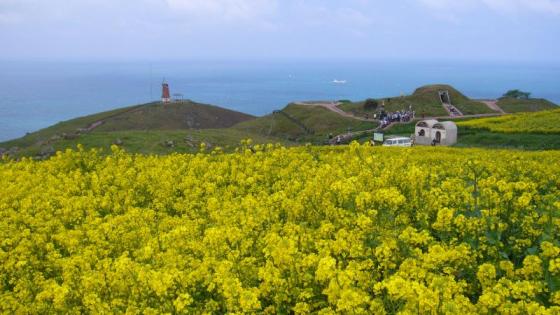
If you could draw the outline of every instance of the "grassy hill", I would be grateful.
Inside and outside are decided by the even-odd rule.
[[[206,143],[212,146],[228,147],[232,148],[238,145],[242,139],[252,138],[255,143],[274,143],[278,142],[289,145],[294,141],[302,142],[323,143],[330,134],[340,134],[349,130],[356,131],[376,128],[378,124],[345,117],[321,107],[296,105],[291,104],[282,110],[283,114],[273,114],[258,118],[248,115],[213,106],[186,102],[168,104],[153,103],[129,107],[78,118],[63,122],[17,139],[0,144],[0,148],[8,149],[18,147],[17,156],[47,156],[56,151],[74,147],[79,143],[88,148],[98,147],[107,149],[113,144],[118,144],[130,152],[145,153],[195,152],[201,143]]]
[[[96,132],[88,134],[76,139],[55,142],[52,148],[56,151],[63,150],[67,148],[75,148],[80,143],[85,149],[96,148],[102,148],[109,152],[110,146],[118,142],[120,147],[124,148],[128,152],[146,154],[194,153],[200,150],[201,144],[205,144],[209,151],[220,146],[225,152],[230,152],[240,145],[241,141],[245,139],[251,139],[254,144],[280,143],[287,146],[293,145],[288,141],[247,133],[239,130],[227,129],[204,129],[198,130],[190,129],[188,130],[160,130],[142,131],[138,130],[107,132]],[[29,148],[26,155],[37,155],[38,152],[32,152],[33,148]]]
[[[0,147],[8,148],[11,147],[25,147],[33,145],[39,142],[47,142],[52,139],[63,138],[65,134],[68,135],[77,133],[79,129],[87,128],[96,122],[102,120],[122,114],[136,109],[145,105],[136,105],[99,113],[73,119],[66,121],[60,122],[54,125],[35,132],[29,133],[24,137],[0,143]]]
[[[451,103],[461,111],[464,115],[483,114],[492,113],[496,112],[484,104],[470,99],[451,86],[447,85],[429,85],[417,89],[411,97],[415,101],[422,100],[435,106],[436,104],[442,106],[439,98],[438,91],[449,91],[451,99]]]
[[[416,89],[412,95],[396,97],[390,97],[378,99],[379,103],[384,102],[386,111],[392,112],[402,110],[406,110],[411,106],[416,112],[418,116],[424,115],[429,116],[447,116],[448,114],[442,105],[438,92],[441,91],[449,91],[452,104],[466,115],[494,113],[490,108],[481,102],[473,101],[451,86],[450,85],[428,85]],[[347,103],[340,105],[341,109],[359,116],[371,115],[374,111],[365,111],[363,108],[363,102],[357,102],[353,103]]]
[[[257,141],[272,142],[276,139],[263,139],[257,135],[251,135],[243,132],[233,131],[224,132],[217,130],[231,127],[240,122],[256,119],[254,116],[214,106],[185,101],[176,103],[164,104],[158,102],[122,108],[69,120],[29,134],[21,138],[1,143],[0,148],[8,149],[18,147],[18,156],[40,155],[74,146],[79,142],[87,147],[107,147],[114,143],[122,142],[124,147],[133,152],[158,153],[170,151],[164,143],[173,142],[176,149],[184,145],[184,151],[191,151],[190,142],[195,146],[203,142],[218,146],[236,145],[243,139],[253,138]],[[187,144],[184,140],[187,137],[195,138]]]
[[[154,103],[141,106],[135,109],[107,119],[96,131],[148,130],[166,130],[189,129],[201,129],[228,128],[240,122],[251,120],[255,118],[254,116],[210,105],[200,104],[188,101],[165,104],[161,103]]]
[[[240,123],[233,127],[235,129],[263,136],[271,136],[286,139],[305,141],[321,141],[325,139],[327,135],[331,133],[335,135],[343,133],[350,129],[354,131],[372,129],[378,126],[374,123],[361,121],[351,118],[344,117],[340,115],[322,107],[290,104],[282,110],[308,128],[314,131],[314,134],[310,134],[291,120],[285,116],[280,114],[272,114],[249,121]]]
[[[81,117],[58,123],[50,127],[29,134],[21,138],[0,144],[2,146],[28,146],[40,141],[47,141],[52,138],[67,137],[72,138],[81,130],[86,129],[99,122],[103,122],[90,132],[134,130],[166,130],[189,129],[205,129],[228,128],[240,122],[254,119],[255,117],[250,115],[210,105],[200,104],[188,101],[165,104],[157,102],[121,108],[114,110]]]
[[[55,152],[81,144],[87,148],[107,148],[116,143],[130,152],[163,154],[174,152],[196,152],[202,142],[211,147],[219,146],[227,150],[238,146],[241,140],[251,138],[256,143],[282,143],[286,145],[310,142],[316,144],[323,144],[330,134],[337,135],[350,131],[364,131],[376,128],[378,124],[345,117],[320,106],[290,104],[281,111],[259,118],[214,106],[186,101],[172,104],[152,103],[123,108],[69,120],[29,134],[22,138],[0,143],[0,151],[9,150],[11,156],[32,156],[45,157]],[[560,110],[551,115],[545,113],[517,115],[460,123],[459,146],[472,146],[541,149],[560,148],[560,134],[557,129],[560,124]],[[419,88],[410,96],[384,99],[387,112],[405,109],[412,105],[418,116],[446,116],[447,112],[443,109],[437,91],[448,90],[453,104],[465,114],[476,114],[493,112],[484,104],[471,100],[449,85],[432,85]],[[502,99],[500,105],[508,112],[516,109],[539,110],[555,105],[544,100],[533,100],[525,101]],[[358,115],[373,114],[363,111],[362,103],[345,103],[339,108]],[[396,126],[387,133],[409,135],[414,132],[414,124]]]
[[[527,112],[535,112],[539,111],[550,110],[558,108],[557,105],[545,99],[524,99],[506,98],[502,98],[498,100],[497,105],[501,108],[506,112],[510,113]]]

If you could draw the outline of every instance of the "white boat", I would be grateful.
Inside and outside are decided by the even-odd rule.
[[[345,84],[348,82],[345,80],[340,80],[334,79],[332,82],[332,83],[337,84]]]

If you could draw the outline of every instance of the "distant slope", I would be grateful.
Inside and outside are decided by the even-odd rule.
[[[302,124],[316,133],[312,137],[300,126],[283,115],[275,115],[271,114],[254,120],[240,123],[233,127],[235,129],[266,136],[271,136],[289,139],[303,138],[308,139],[319,138],[323,139],[327,135],[331,133],[336,135],[345,132],[349,128],[354,131],[359,130],[365,130],[375,128],[377,125],[373,123],[360,121],[352,118],[344,117],[325,108],[316,106],[300,105],[290,104],[282,110],[299,121]]]
[[[511,98],[502,98],[498,100],[497,105],[501,108],[506,112],[510,113],[527,112],[534,112],[548,110],[552,110],[558,108],[558,106],[551,102],[545,99],[527,99],[527,100]]]
[[[13,146],[24,147],[36,144],[38,142],[46,142],[53,138],[59,138],[66,134],[75,134],[80,129],[86,128],[98,121],[100,121],[116,115],[119,115],[128,111],[134,110],[145,105],[137,105],[135,106],[125,107],[105,112],[94,114],[73,119],[66,121],[60,122],[52,126],[30,133],[23,137],[5,142],[0,144],[0,147],[8,148]]]
[[[214,106],[186,101],[166,104],[158,102],[122,108],[78,118],[59,123],[52,126],[29,134],[21,138],[5,142],[0,144],[0,150],[17,150],[10,155],[19,156],[45,156],[50,154],[54,151],[72,147],[79,143],[83,144],[87,147],[93,147],[96,143],[103,147],[107,147],[111,144],[123,141],[122,137],[130,137],[130,143],[123,145],[135,152],[154,153],[165,152],[165,141],[172,141],[185,142],[177,139],[193,130],[210,129],[215,130],[204,134],[200,137],[210,139],[218,146],[238,144],[244,138],[259,138],[243,132],[233,131],[226,129],[238,123],[255,119],[254,116]],[[215,131],[220,128],[225,131]],[[219,137],[220,132],[225,135]]]
[[[238,123],[256,118],[250,115],[210,105],[200,104],[189,101],[175,102],[167,104],[159,103],[154,103],[141,106],[133,110],[112,117],[106,120],[102,125],[95,129],[95,131],[149,130],[167,130],[190,129],[205,129],[228,128]]]
[[[111,145],[120,142],[119,146],[132,153],[151,154],[190,153],[198,152],[202,143],[206,144],[208,150],[210,151],[217,147],[221,147],[226,152],[231,151],[235,148],[240,146],[242,140],[251,139],[254,144],[280,143],[284,145],[291,145],[289,141],[256,135],[241,131],[228,128],[229,129],[177,130],[160,130],[142,131],[138,130],[105,132],[97,132],[84,135],[77,139],[56,142],[53,146],[55,151],[63,150],[67,148],[75,148],[79,143],[86,149],[97,148],[101,148],[109,153]]]
[[[411,97],[417,101],[421,99],[428,103],[432,104],[433,106],[437,105],[442,106],[439,97],[438,91],[448,91],[451,98],[451,103],[465,115],[486,114],[495,113],[495,111],[491,109],[484,103],[472,100],[450,85],[429,85],[418,88]]]
[[[379,103],[384,103],[386,111],[393,112],[403,110],[408,110],[409,106],[416,112],[418,117],[424,116],[448,116],[447,112],[443,107],[438,92],[441,91],[449,91],[452,104],[460,110],[464,115],[483,114],[496,113],[483,103],[471,100],[453,87],[449,85],[437,84],[439,85],[428,85],[416,89],[412,95],[393,97],[378,99]],[[363,109],[363,102],[357,102],[355,103],[347,103],[339,106],[345,111],[351,112],[359,116],[363,116],[367,114],[371,115],[372,111],[368,112]]]
[[[50,127],[29,134],[21,138],[0,144],[3,147],[17,146],[22,147],[29,146],[40,142],[48,142],[49,140],[67,137],[72,138],[81,130],[97,126],[87,132],[121,131],[128,130],[166,130],[189,129],[205,129],[228,128],[240,122],[254,119],[254,116],[210,105],[200,104],[188,101],[165,104],[157,102],[123,108],[82,117],[58,123]]]

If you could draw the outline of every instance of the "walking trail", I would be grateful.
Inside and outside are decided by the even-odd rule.
[[[477,100],[485,104],[491,109],[502,114],[506,114],[506,113],[502,108],[497,105],[497,100]]]
[[[376,119],[369,119],[362,117],[356,116],[351,113],[346,112],[342,110],[337,106],[341,104],[341,103],[336,102],[321,101],[317,102],[298,102],[294,103],[297,105],[306,106],[313,106],[322,107],[334,112],[342,116],[362,121],[377,122],[379,121]]]
[[[456,107],[457,114],[454,115],[450,109],[446,108],[450,114],[449,116],[422,117],[417,117],[410,122],[428,119],[438,119],[461,118],[478,118],[500,116],[506,113],[496,105],[496,100],[479,100],[498,113],[468,115],[463,115]],[[324,101],[320,101],[318,102],[296,102],[295,105],[310,106],[317,106],[325,108],[340,115],[341,116],[351,118],[362,121],[376,122],[379,123],[379,120],[375,119],[368,119],[356,116],[351,113],[346,112],[337,107],[341,103]],[[357,136],[364,133],[386,130],[398,124],[402,124],[404,123],[394,122],[382,128],[380,126],[374,129],[349,132],[335,136],[330,142],[332,144],[336,144],[336,139],[341,138],[341,143],[345,143]]]
[[[143,105],[139,105],[141,106],[136,106],[128,110],[121,112],[105,117],[101,120],[94,122],[84,129],[84,131],[89,132],[93,131],[93,130],[102,125],[108,120],[122,115],[132,113],[138,111],[142,109]]]
[[[341,103],[322,101],[320,102],[296,102],[295,105],[308,106],[317,106],[325,108],[345,117],[351,118],[362,121],[379,122],[379,120],[375,119],[367,119],[362,117],[356,116],[351,113],[342,110],[337,106]],[[477,118],[499,116],[505,114],[507,114],[496,105],[496,101],[484,100],[486,101],[479,101],[488,105],[492,109],[496,110],[499,113],[478,114],[470,115],[466,115],[452,116],[433,116],[429,117],[427,116],[422,118],[418,117],[412,120],[437,119],[462,118]],[[390,123],[386,128],[392,125],[394,125]],[[495,105],[490,105],[493,103]]]

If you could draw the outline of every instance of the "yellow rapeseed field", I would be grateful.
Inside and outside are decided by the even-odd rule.
[[[82,150],[63,152],[44,162],[0,160],[0,313],[17,314],[60,313],[198,314],[202,313],[331,314],[560,314],[560,153],[433,148],[393,149],[353,145],[338,148],[258,146],[245,145],[235,154],[216,152],[191,155],[147,156],[128,154],[116,148],[108,155]]]
[[[458,122],[458,125],[466,127],[485,129],[495,132],[508,133],[560,133],[560,109],[556,109],[558,110],[536,112],[534,113],[524,113],[487,118],[477,119],[460,122]]]

